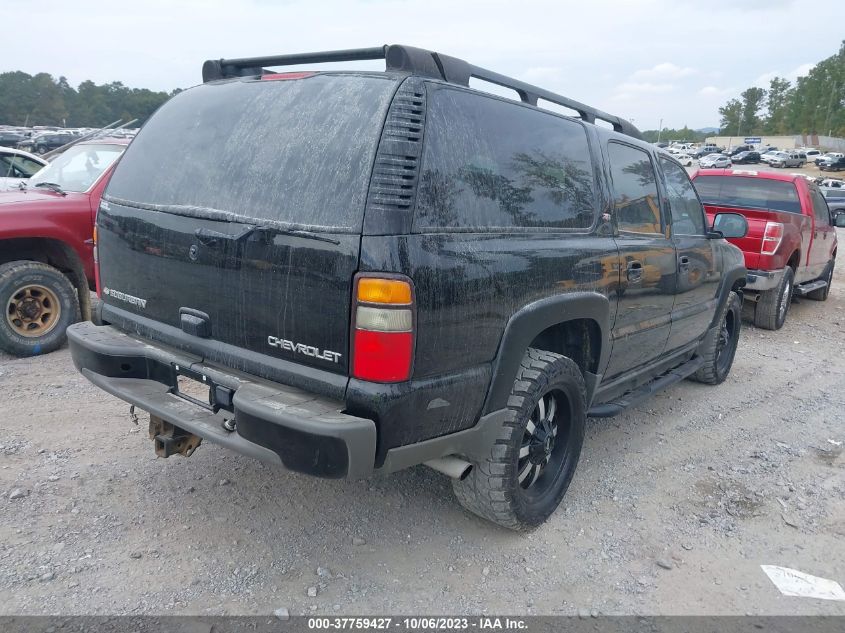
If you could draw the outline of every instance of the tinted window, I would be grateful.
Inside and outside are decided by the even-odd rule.
[[[765,209],[797,213],[801,213],[801,207],[796,189],[793,183],[760,178],[740,176],[699,176],[694,181],[694,185],[704,203],[708,204]]]
[[[817,223],[823,225],[830,225],[830,215],[827,203],[819,191],[813,187],[810,191],[814,214]]]
[[[626,145],[610,142],[608,149],[614,194],[614,206],[619,230],[646,233],[662,233],[662,228],[655,172],[649,154],[642,150]]]
[[[392,79],[377,75],[341,75],[325,74],[297,80],[275,81],[235,81],[197,86],[172,98],[150,119],[132,143],[110,181],[107,195],[132,202],[160,205],[177,212],[180,207],[191,207],[195,210],[215,210],[304,227],[360,230],[369,177],[386,111],[396,84]]]
[[[705,227],[703,210],[700,202],[685,170],[672,161],[661,157],[660,161],[665,177],[667,192],[667,199],[670,206],[672,222],[672,233],[679,235],[705,235]]]
[[[594,193],[592,169],[586,133],[581,124],[518,105],[459,90],[431,87],[426,125],[426,138],[417,201],[415,230],[446,228],[480,229],[522,227],[585,228],[593,225]]]

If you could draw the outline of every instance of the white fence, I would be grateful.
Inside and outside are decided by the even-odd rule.
[[[751,144],[773,146],[783,149],[792,149],[802,147],[812,147],[828,151],[836,151],[845,152],[845,139],[841,138],[808,134],[804,135],[772,136],[755,136],[761,140]],[[734,147],[746,144],[744,139],[752,137],[748,136],[722,136],[708,137],[705,142],[726,147]]]

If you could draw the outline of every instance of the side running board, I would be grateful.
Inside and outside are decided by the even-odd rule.
[[[809,293],[826,287],[828,285],[826,281],[822,280],[817,280],[794,286],[794,294],[798,296],[805,296]]]
[[[648,398],[653,394],[664,389],[669,386],[685,379],[703,366],[704,360],[700,357],[695,357],[685,363],[659,376],[650,382],[612,401],[589,408],[588,417],[612,417]]]

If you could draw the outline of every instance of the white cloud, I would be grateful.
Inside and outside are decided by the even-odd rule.
[[[674,91],[674,85],[667,83],[633,82],[626,82],[619,85],[616,90],[623,93],[629,92],[634,93],[664,93]]]
[[[631,76],[632,81],[653,81],[679,79],[697,74],[697,70],[690,67],[681,67],[670,62],[664,62],[654,66],[649,69],[641,69],[634,72]]]
[[[810,63],[804,63],[786,72],[774,70],[764,73],[759,76],[754,80],[753,85],[759,87],[768,88],[771,80],[777,77],[784,78],[793,83],[800,77],[805,76],[814,68],[816,64]]]
[[[733,91],[730,89],[721,89],[715,86],[709,85],[700,89],[697,94],[704,97],[721,97],[729,94]]]
[[[808,75],[810,71],[814,68],[816,64],[810,63],[804,63],[793,69],[793,70],[786,74],[787,79],[793,81],[799,77]]]
[[[777,71],[771,71],[762,74],[755,79],[753,83],[754,86],[764,88],[768,88],[769,85],[772,79],[776,77],[781,76]]]
[[[558,67],[530,67],[522,74],[522,78],[526,81],[532,83],[541,84],[559,80],[563,73],[562,69]]]

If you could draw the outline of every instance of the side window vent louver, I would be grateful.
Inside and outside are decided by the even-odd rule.
[[[417,176],[417,165],[421,155],[425,117],[425,88],[421,81],[411,78],[400,87],[390,107],[377,154],[367,201],[367,211],[400,211],[412,208],[416,194]]]

